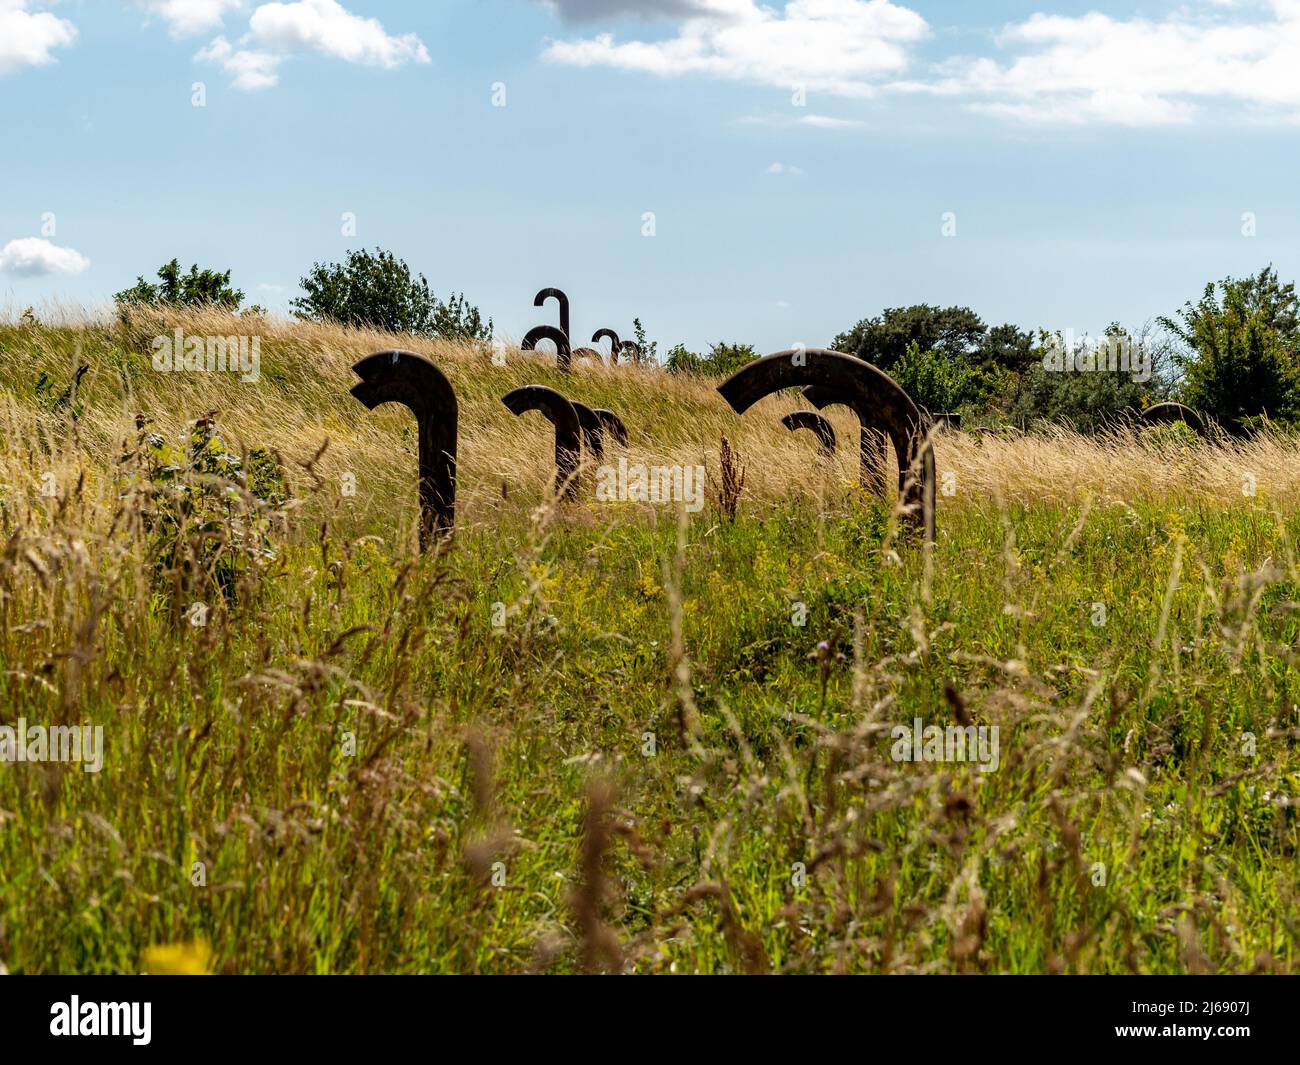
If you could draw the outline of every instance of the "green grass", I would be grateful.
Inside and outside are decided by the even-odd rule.
[[[885,506],[838,489],[824,499],[748,500],[729,524],[712,501],[683,527],[669,508],[578,506],[535,512],[538,496],[516,488],[499,510],[466,522],[447,553],[417,561],[396,536],[409,496],[350,525],[299,482],[283,514],[246,499],[209,530],[185,527],[172,538],[192,562],[217,542],[237,574],[224,595],[201,566],[159,566],[168,545],[147,530],[152,497],[129,464],[65,441],[58,460],[91,471],[50,500],[36,494],[41,451],[9,434],[5,454],[30,466],[32,482],[8,487],[0,520],[0,722],[103,724],[107,749],[102,773],[59,764],[0,764],[0,961],[12,972],[139,972],[151,946],[206,941],[213,970],[229,972],[511,972],[617,968],[640,972],[1103,972],[1296,971],[1298,855],[1296,518],[1257,499],[1083,503],[967,497],[942,509],[929,577],[920,545],[898,536]],[[890,726],[954,722],[954,699],[979,723],[1000,727],[1000,768],[892,761]],[[240,549],[234,533],[260,521],[271,552]],[[208,604],[205,626],[190,624],[192,602]]]

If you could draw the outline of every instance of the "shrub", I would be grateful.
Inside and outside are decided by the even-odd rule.
[[[711,345],[708,355],[701,355],[691,351],[681,344],[676,345],[669,353],[665,366],[668,371],[674,373],[724,377],[728,376],[759,356],[754,345],[720,342]]]
[[[138,417],[136,447],[123,456],[122,466],[135,469],[137,486],[143,493],[142,517],[149,540],[155,580],[161,590],[170,584],[187,597],[237,599],[240,580],[254,568],[265,568],[276,558],[270,534],[290,496],[278,462],[264,449],[256,447],[243,456],[233,454],[219,434],[211,415],[194,422],[183,447],[174,446],[149,430],[143,416]]]
[[[968,307],[940,308],[924,304],[897,308],[887,308],[880,316],[859,321],[855,326],[835,337],[831,344],[832,349],[859,357],[891,373],[895,363],[904,357],[913,343],[924,351],[938,351],[949,357],[973,354],[986,339],[987,327],[977,314]]]
[[[703,357],[687,349],[684,345],[679,343],[669,351],[665,365],[668,372],[676,374],[698,374],[703,373]]]
[[[244,292],[230,286],[231,271],[201,270],[194,263],[188,274],[181,274],[178,259],[174,259],[157,270],[158,284],[147,283],[143,277],[138,277],[136,285],[117,293],[114,298],[119,305],[131,304],[185,306],[217,306],[236,311],[244,298]]]
[[[949,357],[935,350],[922,351],[914,341],[890,370],[890,375],[912,398],[922,408],[932,413],[955,412],[972,397],[977,371],[961,356]]]
[[[381,248],[372,253],[364,249],[349,252],[345,263],[316,264],[300,282],[305,294],[290,302],[295,315],[301,319],[331,321],[357,328],[369,328],[441,339],[491,340],[493,330],[491,319],[484,325],[478,309],[467,302],[463,294],[454,294],[445,302],[434,296],[424,275],[413,275],[406,263]]]
[[[652,364],[657,363],[657,342],[649,340],[645,329],[639,318],[634,318],[633,324],[636,341],[640,349],[643,364]]]
[[[759,357],[758,353],[753,345],[747,344],[719,342],[711,345],[709,353],[704,362],[705,372],[713,376],[725,377],[729,376],[745,365]]]
[[[1275,269],[1269,266],[1253,277],[1242,279],[1229,278],[1207,285],[1199,301],[1186,304],[1176,317],[1160,320],[1185,347],[1174,357],[1184,374],[1180,397],[1184,403],[1218,421],[1228,432],[1246,431],[1265,419],[1286,423],[1300,416],[1300,305],[1293,284],[1280,285]]]
[[[1067,424],[1079,432],[1096,432],[1112,426],[1146,406],[1167,398],[1170,388],[1163,351],[1113,323],[1106,331],[1106,344],[1095,348],[1085,340],[1067,351],[1061,337],[1043,333],[1040,354],[1054,341],[1062,369],[1049,369],[1041,360],[1033,364],[1021,380],[1011,412],[1014,421],[1025,428],[1042,421]],[[1113,351],[1117,367],[1126,349],[1128,361],[1139,355],[1150,358],[1150,377],[1144,381],[1136,379],[1131,369],[1106,369]],[[1090,370],[1064,369],[1065,365],[1076,366],[1081,353]]]

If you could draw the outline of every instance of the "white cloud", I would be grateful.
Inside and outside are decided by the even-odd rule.
[[[834,129],[858,127],[863,125],[862,121],[839,118],[817,114],[810,114],[797,119],[799,124],[817,128]]]
[[[275,86],[280,64],[296,54],[315,53],[363,65],[392,70],[409,62],[430,63],[426,47],[416,34],[389,35],[378,20],[353,15],[335,0],[298,0],[292,3],[265,3],[256,8],[250,17],[248,32],[234,46],[224,37],[217,37],[195,55],[196,60],[219,63],[232,75],[235,88],[251,91]]]
[[[545,5],[555,10],[567,21],[586,21],[612,17],[632,15],[644,20],[669,17],[679,17],[706,11],[717,6],[708,0],[538,0]]]
[[[1016,120],[1055,123],[1116,123],[1149,126],[1190,122],[1217,108],[1240,116],[1300,121],[1300,0],[1189,0],[1164,17],[1036,14],[997,33],[990,54],[950,58],[919,71],[911,48],[930,34],[919,13],[887,0],[656,0],[647,10],[676,20],[671,35],[659,40],[619,40],[609,32],[549,43],[544,54],[551,61],[581,67],[606,67],[665,76],[698,75],[854,97],[868,97],[884,91],[928,95],[958,101],[973,109]],[[621,0],[553,0],[552,6],[571,19],[621,13],[629,5]],[[795,123],[837,129],[851,121],[809,114]]]
[[[803,170],[799,167],[778,162],[774,162],[767,168],[766,173],[776,175],[786,175],[797,176],[803,174]]]
[[[53,63],[52,48],[71,46],[77,35],[76,27],[69,21],[47,12],[30,12],[28,0],[0,0],[0,75],[14,72],[24,67]]]
[[[393,69],[410,61],[425,63],[430,62],[426,47],[415,34],[405,34],[399,37],[388,35],[378,20],[359,17],[348,12],[335,0],[300,0],[294,3],[266,3],[257,8],[250,20],[249,40],[271,51],[282,53],[311,51],[357,63]]]
[[[1102,122],[1144,126],[1189,122],[1209,105],[1244,107],[1262,114],[1300,118],[1300,0],[1265,0],[1261,3],[1225,4],[1218,0],[1202,0],[1157,21],[1139,17],[1120,19],[1094,12],[1076,18],[1041,14],[1004,29],[997,39],[999,46],[1024,52],[1005,62],[981,58],[948,61],[934,82],[899,85],[901,89],[968,97],[978,109],[1023,120],[1068,123]]]
[[[883,78],[901,74],[909,63],[906,46],[928,36],[928,26],[921,16],[888,0],[792,0],[779,10],[759,5],[755,0],[708,0],[707,9],[682,21],[676,36],[666,40],[616,42],[611,34],[549,44],[544,55],[551,61],[583,67],[604,66],[661,75],[697,74],[768,85],[795,86],[847,96],[870,96]]]
[[[67,274],[79,274],[89,267],[90,261],[73,249],[60,247],[44,239],[32,237],[12,240],[0,249],[0,272],[32,277],[58,273]]]
[[[142,0],[146,8],[166,21],[173,36],[180,37],[211,31],[221,27],[226,13],[244,8],[244,0]]]
[[[796,117],[791,112],[744,116],[735,120],[740,125],[769,127],[786,129],[796,126],[804,126],[825,129],[839,129],[860,127],[865,124],[858,120],[839,118],[814,113]]]
[[[253,50],[235,49],[225,37],[219,36],[198,52],[194,58],[199,61],[219,63],[232,77],[232,86],[244,91],[253,91],[272,87],[278,84],[278,68],[284,57]]]

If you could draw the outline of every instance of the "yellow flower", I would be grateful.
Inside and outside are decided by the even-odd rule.
[[[651,599],[657,598],[663,594],[663,588],[657,584],[651,575],[647,573],[643,573],[638,583],[638,590],[643,597]]]
[[[152,946],[144,950],[142,960],[142,968],[147,975],[208,975],[212,956],[207,943],[203,939],[188,943],[178,943]]]

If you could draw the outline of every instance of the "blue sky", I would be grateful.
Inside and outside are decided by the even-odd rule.
[[[283,312],[311,262],[340,260],[350,247],[388,247],[427,275],[437,294],[463,290],[512,339],[555,313],[532,308],[532,293],[548,285],[569,291],[578,338],[607,325],[628,336],[636,315],[663,346],[736,339],[765,350],[819,343],[883,307],[918,302],[970,305],[988,321],[1096,333],[1113,319],[1134,328],[1196,296],[1207,281],[1274,263],[1286,280],[1299,276],[1300,0],[1190,0],[1186,3],[902,0],[433,0],[308,0],[263,4],[250,0],[0,0],[0,101],[6,151],[0,170],[0,306],[98,304],[172,257],[231,270],[249,299]],[[204,83],[206,106],[192,106],[194,82]],[[356,236],[342,233],[344,212],[356,215]],[[646,212],[654,213],[654,237],[642,236]]]

